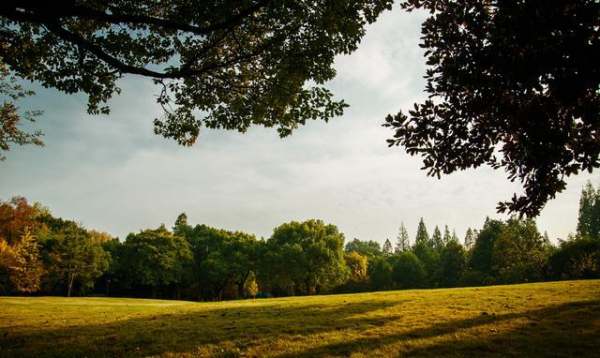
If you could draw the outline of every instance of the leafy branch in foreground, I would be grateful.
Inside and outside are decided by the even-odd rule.
[[[375,21],[381,12],[392,7],[392,0],[336,0],[298,1],[244,0],[186,1],[180,0],[143,2],[127,0],[69,2],[50,8],[31,1],[13,1],[7,0],[0,7],[0,59],[21,77],[70,94],[82,92],[88,95],[88,112],[92,114],[108,113],[107,100],[120,91],[116,81],[126,75],[137,75],[151,78],[161,89],[157,100],[164,110],[163,115],[155,119],[155,132],[185,145],[194,144],[202,126],[245,131],[253,124],[276,128],[281,136],[285,136],[310,119],[328,120],[341,114],[347,105],[341,100],[335,100],[332,93],[322,85],[334,77],[333,61],[336,55],[354,51],[365,32],[365,26]]]
[[[0,160],[4,160],[6,156],[1,153],[9,151],[12,145],[23,145],[32,144],[42,146],[43,144],[41,138],[42,134],[40,131],[28,132],[19,127],[25,121],[34,122],[36,116],[40,115],[41,111],[25,111],[19,114],[19,109],[16,105],[17,101],[25,97],[33,95],[34,91],[26,90],[20,85],[15,77],[11,75],[9,70],[4,64],[0,63],[0,96],[3,100],[0,110]]]
[[[598,29],[600,3],[594,0],[560,1],[406,0],[401,5],[409,11],[419,9],[429,11],[430,15],[422,25],[422,44],[427,59],[426,88],[429,99],[415,105],[412,110],[388,116],[384,125],[396,131],[388,144],[403,146],[409,154],[422,156],[427,175],[438,176],[487,164],[496,169],[505,169],[511,181],[518,180],[523,184],[524,193],[498,205],[499,212],[507,211],[536,217],[547,201],[566,188],[565,178],[584,170],[591,171],[600,166],[600,37]]]

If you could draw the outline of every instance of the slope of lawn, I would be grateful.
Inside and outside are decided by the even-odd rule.
[[[513,356],[600,356],[600,280],[589,280],[472,288],[396,291],[356,294],[202,303],[175,301],[111,298],[0,297],[0,357],[36,356],[142,356],[299,357],[349,356],[358,357],[387,356],[475,356],[490,355]]]

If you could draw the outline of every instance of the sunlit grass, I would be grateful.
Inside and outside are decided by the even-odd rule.
[[[157,355],[172,356],[274,357],[373,356],[478,356],[492,354],[506,356],[597,356],[600,351],[600,281],[594,280],[456,289],[396,291],[372,293],[204,303],[176,301],[105,298],[59,298],[55,297],[23,298],[8,297],[0,298],[0,355],[6,357],[29,356],[139,356]]]

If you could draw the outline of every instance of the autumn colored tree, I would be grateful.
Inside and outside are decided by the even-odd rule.
[[[0,201],[0,236],[10,243],[15,243],[27,232],[34,233],[41,225],[37,218],[44,210],[38,205],[30,205],[26,199],[22,197],[14,197],[8,201]]]
[[[5,99],[0,106],[0,162],[7,157],[3,154],[7,152],[15,145],[24,145],[31,144],[40,146],[44,145],[41,139],[42,133],[39,131],[27,131],[22,128],[24,123],[31,122],[35,122],[35,118],[41,114],[41,111],[29,110],[22,111],[18,106],[19,101],[29,96],[34,95],[33,91],[27,90],[20,84],[15,76],[11,74],[7,66],[0,61],[0,97]]]
[[[37,240],[28,230],[21,237],[19,241],[14,244],[14,262],[9,268],[10,280],[15,291],[23,293],[32,293],[40,290],[40,282],[44,269],[40,257]]]

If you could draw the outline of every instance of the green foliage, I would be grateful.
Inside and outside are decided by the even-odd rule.
[[[598,118],[600,111],[600,78],[597,65],[600,40],[597,21],[600,10],[600,2],[596,0],[560,1],[403,0],[400,5],[407,10],[421,10],[430,14],[421,27],[421,45],[424,49],[427,63],[425,91],[429,94],[423,102],[415,104],[411,110],[387,117],[386,125],[394,130],[393,138],[388,141],[389,145],[402,145],[409,154],[422,156],[427,175],[438,176],[487,164],[494,168],[506,170],[509,180],[520,180],[525,194],[499,204],[497,210],[515,212],[535,218],[548,200],[566,188],[566,178],[582,171],[591,171],[600,166],[600,143],[596,134],[600,129]]]
[[[470,228],[468,228],[465,235],[464,241],[464,245],[467,250],[470,250],[473,246],[475,242],[477,234]]]
[[[0,57],[19,77],[35,81],[69,94],[83,92],[88,96],[88,113],[109,113],[108,100],[120,91],[118,80],[127,75],[150,77],[160,90],[156,100],[164,110],[163,116],[155,119],[155,133],[177,140],[181,144],[190,145],[196,140],[201,127],[232,129],[244,132],[252,125],[275,127],[283,137],[308,120],[321,119],[326,121],[342,113],[347,104],[333,99],[333,94],[322,85],[336,76],[333,65],[336,55],[354,52],[364,34],[366,25],[374,22],[381,12],[392,7],[392,0],[280,1],[251,0],[242,2],[227,0],[212,2],[175,0],[167,3],[153,2],[122,1],[66,3],[54,9],[53,16],[48,16],[45,8],[32,4],[9,4],[0,9],[1,38],[3,43],[10,44],[1,48]]]
[[[546,253],[544,249],[544,243],[542,235],[538,231],[535,223],[532,219],[522,220],[513,218],[507,221],[507,222],[498,238],[493,242],[492,268],[499,282],[506,283],[510,283],[534,281],[540,281],[543,277],[543,273],[546,257]]]
[[[389,239],[386,239],[383,246],[382,251],[385,255],[390,255],[394,252],[393,251],[392,245]]]
[[[422,287],[426,282],[427,274],[424,266],[416,255],[411,252],[402,252],[395,257],[393,261],[393,268],[392,277],[394,282],[398,288],[413,288]]]
[[[345,264],[343,247],[344,243],[344,238],[335,225],[326,225],[322,220],[309,220],[304,222],[292,222],[281,225],[274,229],[273,235],[267,242],[267,247],[271,255],[272,270],[274,282],[282,287],[292,288],[294,292],[301,292],[307,294],[316,293],[336,286],[347,280],[348,270]]]
[[[432,235],[431,240],[431,245],[433,249],[439,252],[444,246],[444,237],[442,237],[441,231],[440,231],[438,226],[436,226]]]
[[[63,228],[59,231],[51,234],[46,244],[49,255],[49,267],[50,275],[60,283],[60,285],[66,289],[66,295],[70,297],[77,283],[82,293],[87,289],[93,288],[95,280],[108,268],[109,262],[109,257],[103,249],[101,245],[92,241],[86,231],[75,224],[71,222],[65,222]]]
[[[549,273],[551,278],[556,279],[581,279],[600,278],[600,240],[585,237],[583,238],[575,238],[561,243],[560,247],[549,257]]]
[[[173,235],[162,226],[154,230],[144,230],[136,234],[129,234],[124,242],[121,259],[128,264],[121,269],[126,270],[122,274],[128,279],[128,283],[151,287],[155,296],[157,288],[172,285],[177,286],[183,284],[186,280],[192,260],[192,254],[188,242],[183,238]]]
[[[368,270],[370,281],[371,286],[373,290],[379,290],[390,289],[394,286],[393,275],[393,267],[386,257],[374,257],[369,263]]]
[[[5,293],[17,292],[55,294],[61,292],[84,294],[89,292],[127,296],[133,295],[212,300],[252,297],[255,283],[261,297],[421,287],[454,287],[462,285],[482,285],[552,279],[599,277],[598,241],[589,235],[572,239],[555,249],[547,235],[538,233],[534,220],[511,219],[506,222],[487,218],[481,231],[468,229],[466,237],[475,240],[471,249],[462,246],[455,234],[445,225],[443,235],[437,226],[429,239],[423,219],[420,220],[415,244],[410,250],[391,253],[391,243],[387,239],[384,252],[375,241],[352,240],[344,248],[344,237],[334,225],[328,225],[319,220],[286,223],[277,227],[267,241],[242,232],[222,230],[204,225],[190,226],[185,214],[178,215],[171,233],[164,226],[129,235],[123,243],[104,232],[85,229],[73,221],[57,218],[38,204],[31,206],[23,197],[0,203],[0,236],[9,237],[11,242],[0,238],[0,290]],[[406,230],[402,224],[400,234],[408,242]],[[16,271],[28,274],[19,276]]]
[[[487,218],[482,229],[477,236],[474,246],[471,253],[469,265],[472,270],[480,272],[484,276],[492,276],[492,258],[494,243],[499,237],[504,228],[505,224],[500,221]]]
[[[421,218],[418,225],[417,232],[415,240],[415,246],[421,246],[426,245],[431,246],[430,240],[429,237],[426,226],[424,222],[423,218]]]
[[[362,241],[355,238],[351,241],[346,244],[345,249],[346,252],[356,252],[360,254],[369,258],[373,258],[382,255],[382,251],[379,243],[375,241],[369,240],[371,241]]]
[[[600,239],[600,191],[595,189],[591,182],[588,182],[582,190],[579,206],[579,212],[577,230],[578,235],[580,236]]]
[[[441,251],[439,265],[439,276],[438,274],[439,284],[443,287],[451,287],[458,286],[467,268],[466,261],[466,253],[462,245],[461,245],[455,240],[450,240],[443,248]]]

